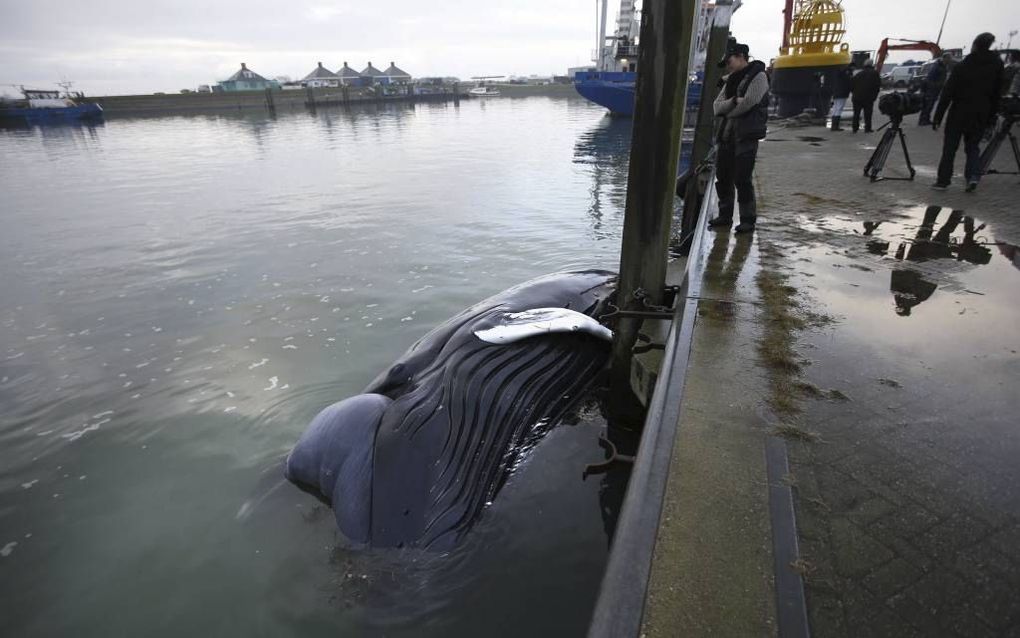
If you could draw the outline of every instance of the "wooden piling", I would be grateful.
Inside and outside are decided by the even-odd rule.
[[[306,107],[315,112],[316,106],[314,92],[312,86],[306,86]]]
[[[695,22],[700,0],[645,0],[641,20],[639,63],[620,267],[620,275],[617,304],[623,310],[644,310],[647,304],[662,304],[668,246],[673,213],[677,168]],[[633,350],[641,319],[621,317],[616,326],[611,358],[610,384],[614,402],[628,403],[633,395],[629,385]]]
[[[701,205],[701,194],[697,177],[693,172],[704,160],[711,148],[715,127],[715,117],[713,107],[714,98],[718,92],[717,85],[724,72],[716,65],[725,52],[729,35],[729,29],[733,0],[716,0],[716,6],[706,52],[706,61],[702,89],[702,97],[700,102],[690,163],[692,174],[686,185],[681,226],[681,237],[688,238],[696,227]],[[690,242],[685,242],[681,250],[686,254]]]
[[[265,94],[266,106],[268,111],[270,115],[274,116],[276,115],[276,111],[272,89],[267,87],[265,90]]]

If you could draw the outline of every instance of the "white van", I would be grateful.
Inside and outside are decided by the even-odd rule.
[[[921,63],[914,65],[901,65],[894,68],[888,73],[882,75],[882,83],[884,87],[905,88],[910,84],[912,79],[921,67]]]

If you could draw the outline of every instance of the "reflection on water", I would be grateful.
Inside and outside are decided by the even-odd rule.
[[[531,98],[511,101],[374,105],[280,114],[109,119],[104,125],[0,130],[0,299],[0,570],[5,632],[15,635],[409,635],[578,634],[586,625],[604,561],[615,486],[580,480],[583,465],[600,457],[598,411],[553,430],[506,486],[462,547],[447,555],[349,551],[336,535],[332,519],[315,500],[280,482],[280,462],[317,410],[357,391],[430,328],[482,298],[542,273],[571,268],[616,267],[630,127],[614,125],[600,109],[580,99]]]
[[[977,265],[985,265],[991,262],[992,252],[987,242],[976,239],[977,233],[985,229],[985,224],[979,224],[971,217],[958,210],[951,210],[939,226],[938,221],[943,208],[936,206],[928,206],[914,237],[910,240],[900,243],[895,254],[895,259],[916,262],[924,262],[941,259],[953,259]],[[937,288],[937,284],[915,270],[897,268],[892,270],[890,287],[896,302],[896,313],[901,316],[910,316],[912,308],[930,298]],[[878,251],[879,242],[869,242],[869,248],[873,253],[882,254],[884,250]],[[957,236],[957,230],[962,230],[962,236]],[[865,221],[866,235],[870,234]]]
[[[603,216],[604,207],[618,214],[625,209],[627,175],[628,171],[632,122],[626,118],[615,118],[606,116],[596,125],[580,135],[574,147],[574,163],[591,166],[592,176],[588,212],[592,220],[592,227],[596,232],[611,235],[618,232],[619,219],[615,220],[609,229],[604,231]]]

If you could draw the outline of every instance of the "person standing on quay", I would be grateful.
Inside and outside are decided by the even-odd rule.
[[[863,69],[852,77],[851,83],[853,113],[852,122],[852,129],[854,133],[858,132],[860,124],[860,117],[863,111],[865,133],[872,133],[872,117],[874,103],[880,93],[881,81],[879,74],[875,69],[873,60],[869,59],[864,64]]]
[[[832,109],[830,113],[831,121],[831,131],[837,131],[843,130],[840,126],[841,116],[842,112],[851,93],[851,86],[853,75],[853,64],[838,70],[834,73]]]
[[[756,201],[752,178],[759,141],[765,137],[768,117],[769,86],[764,63],[758,60],[749,63],[749,46],[731,41],[724,56],[718,65],[728,70],[724,85],[713,104],[715,116],[724,118],[718,132],[717,169],[718,216],[708,222],[709,227],[715,229],[729,228],[732,224],[734,208],[734,189],[737,194],[740,222],[735,229],[737,233],[753,232],[756,221]]]
[[[962,137],[964,142],[966,157],[964,175],[967,182],[966,193],[975,191],[980,177],[980,152],[979,143],[985,130],[992,125],[997,114],[1002,82],[1003,64],[998,53],[989,50],[996,39],[993,34],[985,32],[977,36],[972,45],[971,52],[951,72],[941,94],[932,125],[937,131],[948,109],[941,161],[938,168],[937,182],[931,187],[942,191],[949,186],[952,178],[955,155]]]
[[[1010,53],[1010,61],[1009,65],[1005,67],[1003,79],[1004,95],[1020,95],[1020,51],[1014,51]]]
[[[945,52],[940,59],[933,65],[924,79],[923,90],[923,104],[917,125],[926,126],[931,124],[931,114],[950,72],[951,54]]]

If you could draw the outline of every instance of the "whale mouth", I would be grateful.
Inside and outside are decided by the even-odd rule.
[[[523,311],[503,313],[494,326],[473,333],[477,338],[488,343],[500,345],[512,343],[535,336],[553,333],[564,333],[585,332],[603,340],[612,341],[613,332],[588,315],[565,308],[536,308]]]

